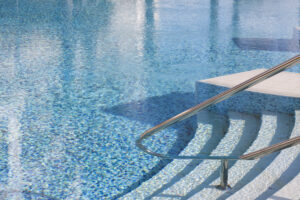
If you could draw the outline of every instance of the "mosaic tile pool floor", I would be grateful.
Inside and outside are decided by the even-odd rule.
[[[0,157],[0,198],[5,199],[113,199],[129,191],[154,174],[168,162],[147,155],[138,150],[134,144],[136,138],[145,130],[194,105],[194,82],[201,79],[259,68],[268,68],[296,54],[295,49],[283,49],[275,45],[283,39],[292,40],[293,28],[299,24],[299,2],[295,0],[279,1],[247,1],[180,0],[175,2],[167,0],[131,1],[101,0],[91,1],[55,0],[41,1],[0,1]],[[162,152],[178,153],[192,137],[195,130],[193,118],[163,132],[147,145]],[[255,38],[272,43],[257,47]],[[253,38],[251,45],[243,42],[245,38]],[[290,71],[300,72],[297,66]]]

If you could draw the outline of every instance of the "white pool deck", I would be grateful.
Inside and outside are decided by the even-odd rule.
[[[291,97],[300,98],[300,73],[286,72],[282,72],[249,88],[246,91],[258,92],[268,94]],[[255,70],[249,71],[228,75],[202,80],[200,82],[221,86],[228,87],[232,87],[260,73],[266,71],[266,69],[257,69]]]

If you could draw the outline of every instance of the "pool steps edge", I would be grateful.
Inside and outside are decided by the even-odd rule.
[[[293,115],[294,111],[300,108],[300,98],[297,97],[298,93],[293,93],[290,98],[286,93],[284,96],[279,96],[282,94],[277,94],[275,90],[268,91],[267,95],[264,91],[258,91],[256,88],[256,91],[244,91],[224,102],[218,104],[209,109],[209,113],[213,112],[221,115],[225,115],[232,113],[231,110],[238,112],[251,114],[255,116],[262,114],[262,121],[264,121],[265,115]],[[120,199],[168,199],[171,197],[183,199],[196,199],[207,189],[200,190],[199,192],[195,192],[187,198],[179,195],[171,196],[174,194],[166,194],[160,195],[164,190],[158,188],[164,188],[163,185],[168,185],[168,179],[169,181],[180,172],[183,168],[193,161],[182,161],[174,160],[157,174],[137,188],[124,196]],[[198,103],[199,103],[227,89],[231,85],[218,85],[206,80],[196,81],[196,98]],[[247,196],[249,191],[246,188],[252,187],[245,184],[246,185],[236,192],[234,189],[230,192],[217,192],[212,187],[208,187],[214,192],[204,192],[204,193],[208,194],[210,200],[212,197],[222,199],[226,198],[235,199]],[[196,133],[195,137],[180,154],[183,155],[195,147],[198,142],[205,139],[198,137],[199,133]],[[275,189],[273,188],[265,188],[265,191],[260,191],[264,198],[268,195],[271,196],[276,192],[281,192],[280,188]],[[272,143],[280,141],[280,137],[284,138],[285,136],[281,135],[278,139],[276,135],[272,139]],[[300,123],[299,116],[299,111],[296,111],[297,115],[296,125]],[[259,177],[263,176],[264,171],[251,181],[249,185]],[[248,150],[246,152],[250,151],[252,147],[256,143],[260,143],[255,140]],[[270,166],[276,165],[272,163],[281,159],[276,157],[274,161],[270,163]],[[261,69],[257,70],[252,70],[256,73],[265,69]],[[232,80],[232,77],[228,77],[224,80]],[[198,119],[200,120],[202,114],[198,114]],[[297,76],[293,76],[297,78],[294,81],[300,80]],[[231,170],[229,170],[230,175],[233,178]],[[240,164],[235,163],[233,168]],[[169,189],[164,192],[173,191]],[[199,167],[202,163],[198,166],[194,166],[194,168]],[[213,184],[217,182],[219,180],[215,180]],[[258,139],[260,137],[259,133],[257,137]],[[287,72],[286,76],[291,72]],[[174,192],[177,193],[175,188]],[[299,97],[300,95],[300,89],[299,91]],[[282,185],[281,188],[285,188]],[[179,164],[181,162],[184,164]],[[188,183],[182,185],[184,186]],[[283,153],[278,154],[282,155]]]
[[[295,146],[281,151],[274,161],[257,177],[251,182],[244,187],[229,198],[227,199],[233,200],[242,198],[245,199],[265,199],[269,198],[272,199],[272,196],[280,195],[280,191],[276,195],[276,191],[281,189],[285,187],[286,182],[285,180],[289,171],[290,176],[299,176],[298,171],[299,173],[299,168],[296,170],[289,167],[295,162],[299,163],[299,159],[300,151],[300,145]],[[300,136],[300,110],[295,110],[295,125],[293,129],[292,133],[290,137]],[[285,196],[290,196],[287,198],[291,198],[292,196],[296,196],[295,200],[296,199],[300,199],[300,191],[296,188],[292,189],[288,189],[294,191],[294,193],[286,194],[285,192]],[[290,185],[286,185],[287,188]],[[256,190],[258,192],[252,192]],[[299,180],[299,178],[295,180]]]
[[[228,127],[227,118],[221,115],[210,113],[205,111],[198,113],[197,119],[198,127],[194,137],[179,155],[186,155],[190,153],[201,152],[211,152],[225,134],[224,132]],[[156,192],[165,185],[176,178],[180,172],[186,168],[188,164],[193,165],[192,161],[188,160],[174,160],[166,166],[150,179],[143,183],[138,187],[134,190],[120,198],[125,200],[136,199],[144,199]],[[209,140],[209,145],[204,145],[208,142]]]
[[[227,133],[222,139],[218,145],[210,155],[240,155],[244,153],[256,138],[256,134],[259,129],[260,121],[256,116],[250,115],[234,112],[229,112],[228,114],[230,121],[230,126]],[[196,167],[197,168],[191,170],[188,175],[184,177],[175,184],[165,190],[160,194],[156,194],[157,199],[165,199],[162,197],[169,196],[174,196],[181,197],[181,199],[188,199],[192,197],[194,193],[209,185],[212,181],[219,178],[220,160],[205,160]]]
[[[230,168],[229,171],[229,183],[231,186],[231,190],[218,190],[212,187],[207,187],[203,189],[194,195],[191,199],[219,199],[217,200],[225,199],[236,192],[241,188],[251,182],[254,178],[262,173],[263,169],[267,167],[274,160],[278,154],[272,154],[271,156],[267,156],[260,159],[252,160],[251,161],[239,160],[238,161],[229,163]],[[294,124],[293,115],[291,115],[280,113],[264,112],[261,116],[262,122],[257,137],[245,153],[249,153],[279,142],[280,142],[289,138],[291,133],[292,128]],[[215,185],[220,181],[217,179],[210,185]],[[278,124],[282,124],[279,126],[274,126],[274,124]]]

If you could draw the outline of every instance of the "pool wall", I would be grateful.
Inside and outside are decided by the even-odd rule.
[[[293,114],[295,110],[300,108],[300,98],[283,96],[262,93],[249,91],[243,91],[224,101],[210,107],[209,109],[215,112],[225,114],[229,111],[236,111],[244,113],[257,114],[261,114],[262,111],[266,111],[279,112]],[[230,88],[227,87],[215,85],[197,81],[196,84],[196,98],[197,104],[204,101]]]

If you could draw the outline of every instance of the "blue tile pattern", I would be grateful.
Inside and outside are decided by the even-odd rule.
[[[232,38],[260,38],[291,39],[293,27],[298,25],[299,18],[298,13],[299,1],[291,0],[271,4],[266,0],[263,6],[257,1],[221,1],[201,0],[158,1],[62,0],[32,1],[24,0],[21,1],[0,1],[0,170],[0,197],[11,199],[114,199],[132,189],[161,169],[169,161],[163,161],[145,154],[135,147],[135,140],[143,131],[180,112],[194,104],[194,84],[196,80],[263,67],[267,68],[297,54],[289,51],[275,51],[243,50],[236,45]],[[179,126],[174,126],[161,133],[162,139],[155,137],[149,147],[165,152],[178,153],[194,133],[193,119]],[[258,9],[263,12],[254,15]],[[291,71],[300,71],[298,67]],[[253,26],[257,21],[261,22]]]

